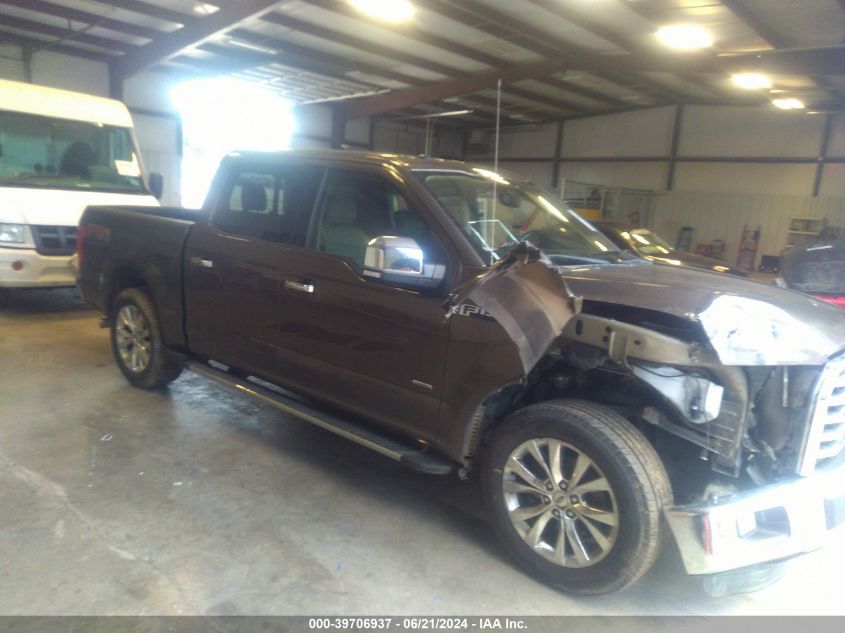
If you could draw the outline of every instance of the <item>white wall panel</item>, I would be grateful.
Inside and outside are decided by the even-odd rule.
[[[557,124],[549,124],[538,127],[504,131],[500,136],[500,157],[505,156],[512,158],[517,158],[547,156],[554,156],[556,142]]]
[[[672,128],[674,123],[674,107],[662,107],[638,111],[570,121],[565,124],[562,151],[564,157],[646,156],[666,156],[670,153]]]
[[[831,226],[845,226],[845,197],[822,197],[818,198],[782,195],[697,193],[671,192],[656,199],[653,227],[657,232],[674,244],[681,226],[694,226],[693,244],[708,243],[717,239],[725,240],[727,249],[726,262],[735,263],[744,224],[753,229],[760,225],[761,232],[757,263],[761,254],[776,255],[786,246],[791,217],[827,218]]]
[[[500,170],[511,172],[529,179],[538,185],[547,188],[551,186],[552,174],[552,163],[516,162],[509,162],[500,159],[499,164]]]
[[[665,185],[667,164],[663,162],[617,162],[615,163],[562,163],[560,173],[562,178],[612,187],[626,187],[639,189],[662,190]]]
[[[302,137],[294,134],[291,140],[291,149],[331,149],[331,142],[327,141],[323,141],[311,138]]]
[[[679,149],[679,154],[685,156],[715,156],[816,157],[820,145],[824,117],[805,115],[801,113],[781,111],[771,107],[687,106],[684,111]]]
[[[675,189],[681,191],[773,194],[782,194],[811,193],[815,174],[815,164],[747,164],[725,163],[677,163],[675,175]]]
[[[171,112],[175,112],[175,107],[171,100],[171,90],[181,82],[172,76],[161,73],[151,72],[142,72],[127,79],[124,83],[124,101],[132,107]]]
[[[178,121],[166,118],[133,114],[133,119],[136,134],[144,165],[148,173],[153,172],[161,173],[164,178],[164,190],[161,200],[162,204],[170,206],[178,206],[180,202],[181,178],[181,148],[179,144],[180,137]]]
[[[109,97],[109,86],[108,69],[106,64],[90,60],[73,57],[48,51],[39,51],[34,54],[31,63],[31,74],[33,83],[105,97]]]
[[[330,108],[317,105],[296,109],[294,113],[295,127],[294,132],[299,134],[321,136],[331,139],[332,129],[332,113]]]
[[[20,47],[10,44],[0,43],[0,79],[19,81],[26,81],[24,65],[22,60]]]
[[[831,133],[828,146],[828,156],[845,157],[845,115],[835,115],[832,122]]]
[[[360,145],[369,145],[370,126],[370,122],[369,118],[351,120],[346,122],[345,131],[345,139],[347,143],[354,143]]]
[[[828,164],[824,166],[820,190],[820,196],[845,196],[845,164]]]

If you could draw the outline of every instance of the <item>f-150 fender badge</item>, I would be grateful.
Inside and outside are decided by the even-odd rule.
[[[450,315],[456,315],[469,317],[482,318],[491,320],[495,320],[492,314],[473,304],[467,303],[463,303],[463,304],[452,306],[450,310]]]

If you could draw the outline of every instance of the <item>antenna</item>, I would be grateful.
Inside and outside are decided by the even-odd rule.
[[[494,147],[494,167],[493,171],[497,174],[497,178],[493,180],[493,194],[492,215],[491,219],[496,220],[497,196],[498,164],[499,156],[500,121],[501,105],[501,96],[502,80],[498,78],[497,85],[496,112],[495,134]]]
[[[431,117],[431,104],[426,104],[426,118],[425,141],[424,158],[431,158],[431,150],[433,130],[432,118]]]

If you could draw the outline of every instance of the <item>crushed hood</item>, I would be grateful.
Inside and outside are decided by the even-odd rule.
[[[700,323],[722,363],[726,365],[820,365],[845,348],[845,312],[804,294],[729,275],[716,275],[703,271],[657,265],[644,265],[633,267],[596,267],[565,270],[562,275],[570,291],[583,299],[658,311]]]

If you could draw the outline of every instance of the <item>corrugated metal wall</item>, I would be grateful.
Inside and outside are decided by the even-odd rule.
[[[674,245],[681,226],[694,226],[693,245],[720,239],[726,242],[726,262],[735,263],[744,224],[754,228],[761,225],[760,243],[758,255],[777,255],[786,246],[791,217],[827,218],[830,225],[845,227],[845,197],[820,197],[755,194],[735,194],[680,192],[670,192],[656,198],[651,227]]]

